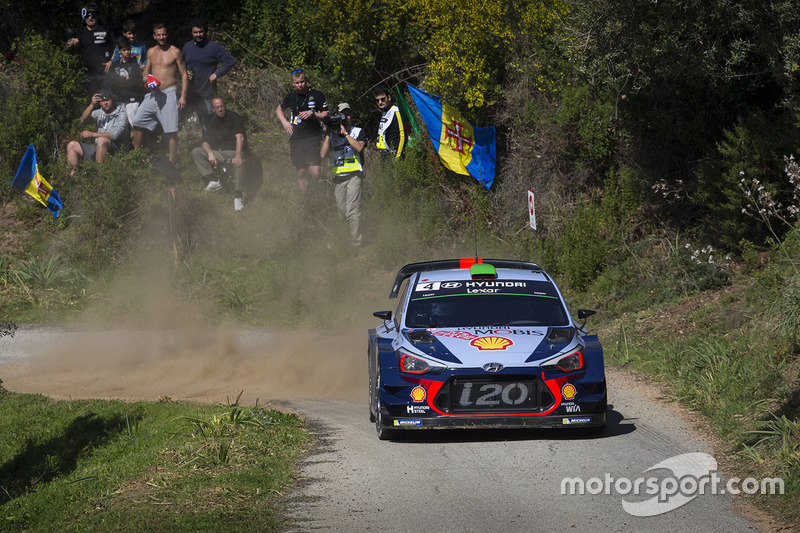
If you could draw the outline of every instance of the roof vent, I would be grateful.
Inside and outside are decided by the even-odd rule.
[[[473,280],[484,280],[489,279],[491,280],[496,279],[496,270],[494,266],[490,264],[484,263],[476,263],[470,267],[470,275]]]

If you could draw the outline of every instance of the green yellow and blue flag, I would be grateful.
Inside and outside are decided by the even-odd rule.
[[[496,150],[495,127],[474,127],[454,108],[442,102],[439,97],[409,85],[409,90],[428,130],[428,134],[444,165],[454,172],[464,175],[470,175],[479,181],[488,190],[493,183],[495,172]]]
[[[42,176],[39,171],[35,147],[31,144],[24,155],[17,172],[12,182],[12,185],[26,192],[50,210],[55,218],[57,219],[63,206],[63,202],[58,194],[46,180]]]

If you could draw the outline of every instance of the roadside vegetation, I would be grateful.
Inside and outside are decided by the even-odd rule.
[[[313,4],[268,0],[151,3],[141,12],[126,12],[127,2],[99,2],[112,26],[133,15],[146,42],[150,23],[165,18],[177,43],[188,41],[190,13],[209,16],[213,37],[238,56],[240,63],[220,86],[231,108],[248,115],[250,145],[265,165],[265,184],[237,217],[226,195],[204,195],[188,154],[201,135],[195,125],[181,130],[178,167],[185,179],[172,187],[151,167],[151,155],[141,151],[110,158],[103,166],[85,164],[73,178],[68,175],[63,146],[80,131],[77,118],[83,105],[77,58],[63,52],[64,29],[77,24],[78,3],[21,4],[0,1],[1,52],[12,52],[0,69],[0,172],[0,201],[3,238],[0,253],[0,319],[3,323],[110,321],[164,326],[222,320],[277,327],[350,327],[384,306],[387,283],[401,264],[447,256],[509,257],[537,261],[556,276],[573,305],[602,311],[589,325],[599,327],[611,362],[653,376],[677,399],[706,416],[739,470],[753,476],[782,476],[788,490],[784,498],[764,499],[799,524],[800,464],[800,170],[800,11],[788,0],[638,2],[572,0],[488,1],[477,11],[457,1],[355,2],[345,13],[328,0]],[[287,72],[302,66],[330,103],[350,102],[358,125],[373,126],[378,119],[368,89],[380,83],[423,86],[460,109],[473,124],[498,127],[498,176],[488,193],[474,180],[445,171],[425,140],[419,138],[398,165],[381,168],[369,153],[364,202],[365,247],[351,251],[324,182],[311,197],[298,193],[285,137],[273,109],[289,89]],[[57,221],[9,184],[27,144],[35,143],[42,171],[65,200],[65,211]],[[538,231],[528,228],[527,189],[536,191]]]
[[[23,395],[5,392],[0,399],[0,481],[0,529],[7,531],[52,531],[55,524],[62,531],[252,531],[255,523],[264,531],[276,531],[283,525],[281,495],[292,484],[292,468],[305,449],[308,438],[297,416],[262,407],[190,405],[164,398],[160,401],[131,403],[98,400],[56,401],[36,395]]]

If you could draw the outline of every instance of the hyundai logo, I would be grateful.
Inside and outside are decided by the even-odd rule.
[[[491,362],[486,364],[482,367],[484,371],[494,373],[501,371],[504,367],[501,363],[495,362]]]

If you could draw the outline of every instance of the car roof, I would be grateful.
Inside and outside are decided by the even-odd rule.
[[[552,281],[542,268],[536,263],[520,261],[497,259],[469,258],[465,259],[454,259],[416,263],[412,263],[405,266],[398,272],[389,298],[397,297],[402,282],[416,273],[420,273],[421,277],[434,281],[441,280],[465,280],[472,279],[470,268],[474,265],[483,263],[494,266],[497,273],[497,279],[529,279],[537,281],[544,281],[552,283]]]
[[[452,269],[450,270],[443,270],[420,273],[419,281],[468,281],[472,279],[469,269]],[[549,277],[542,271],[529,271],[513,269],[496,268],[496,280],[508,279],[521,280],[529,280],[545,282],[550,282]]]

